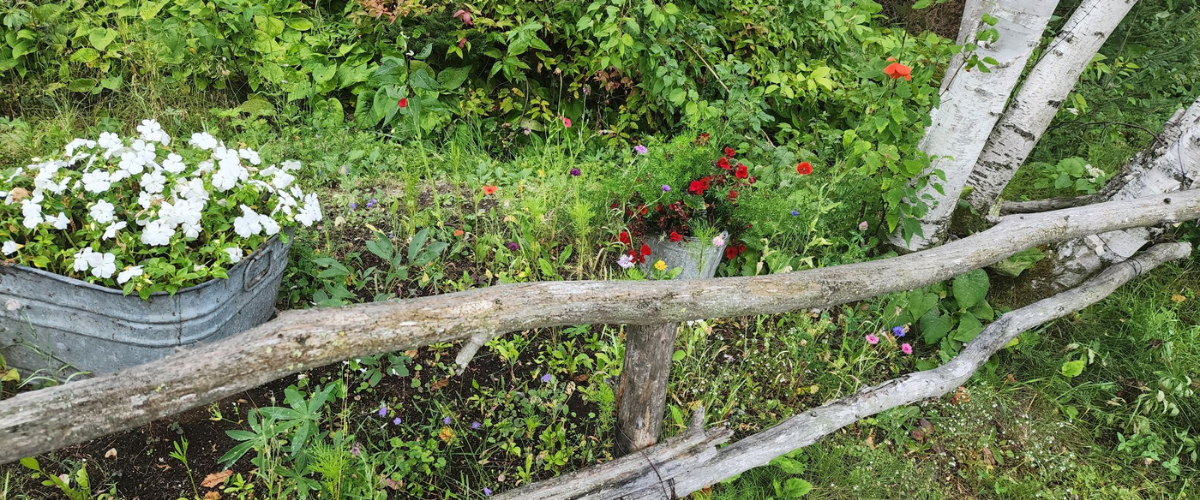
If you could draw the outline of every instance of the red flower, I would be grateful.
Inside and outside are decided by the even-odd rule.
[[[731,158],[735,156],[736,151],[732,148],[728,146],[724,148],[724,155],[729,158]]]
[[[398,107],[401,108],[406,108],[408,105],[408,99],[406,98],[401,98],[398,103]]]
[[[497,187],[493,185],[486,185],[482,187],[482,191],[483,191],[485,195],[493,195],[497,191]]]
[[[453,236],[459,237],[463,236],[464,232],[462,229],[456,229],[453,234],[455,235]]]
[[[631,239],[629,233],[626,231],[622,231],[619,235],[618,239],[622,244],[627,245],[631,245]]]
[[[911,81],[911,68],[897,62],[893,62],[884,69],[885,74],[893,79],[898,79],[902,77],[907,81]]]
[[[732,259],[736,258],[738,254],[736,245],[730,245],[725,248],[725,255],[727,259]]]
[[[755,184],[756,182],[756,177],[752,176],[751,175],[748,179],[749,184]]]
[[[675,231],[672,231],[670,235],[669,236],[670,241],[673,242],[678,242],[682,240],[683,238],[684,237]]]
[[[636,263],[645,263],[645,258],[636,251],[632,249],[627,252],[627,253],[631,258],[632,261]]]
[[[797,172],[801,175],[807,175],[811,174],[813,170],[812,165],[808,162],[800,162],[797,167]]]
[[[563,125],[567,128],[571,128],[572,124],[572,121],[568,118],[564,116],[563,118],[562,116],[562,121]]]
[[[460,9],[454,13],[453,17],[461,20],[465,25],[469,26],[473,26],[472,17],[470,13],[464,10]]]
[[[700,133],[697,137],[695,144],[701,146],[705,145],[708,141],[711,136],[707,133]]]
[[[735,190],[730,190],[728,194],[728,199],[731,201],[736,201],[738,196],[738,192]]]
[[[735,172],[735,176],[740,179],[745,179],[749,176],[748,172],[748,168],[743,164],[739,163]]]
[[[466,43],[467,43],[467,39],[465,37],[458,39],[457,45],[460,49],[465,47]]]
[[[732,166],[726,157],[721,157],[717,162],[718,167],[724,170],[729,170]]]
[[[701,181],[691,181],[688,189],[689,193],[696,195],[702,195],[705,189]]]
[[[640,252],[642,256],[648,256],[652,254],[652,252],[650,248],[647,244],[643,243],[641,247]]]

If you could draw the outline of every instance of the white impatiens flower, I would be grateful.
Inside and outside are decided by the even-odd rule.
[[[261,215],[259,221],[263,228],[264,234],[267,236],[272,236],[278,233],[281,228],[280,224],[269,216]]]
[[[263,228],[261,221],[262,216],[258,214],[246,205],[240,205],[243,215],[234,219],[234,230],[237,235],[243,238],[247,238],[259,234]]]
[[[25,199],[21,201],[22,207],[22,213],[24,218],[23,225],[28,229],[33,229],[45,221],[41,211],[42,207],[31,199]]]
[[[291,160],[286,160],[281,163],[282,169],[286,171],[292,171],[301,169],[301,164],[299,161]]]
[[[249,149],[239,149],[238,153],[240,157],[249,161],[253,165],[257,165],[261,164],[261,160],[257,152],[253,150]]]
[[[286,169],[282,169],[272,166],[260,172],[260,175],[265,177],[268,176],[272,177],[271,182],[275,189],[283,190],[290,186],[296,177],[288,173]]]
[[[155,119],[148,119],[142,121],[137,130],[143,140],[154,142],[160,142],[165,146],[169,145],[170,139],[169,135],[165,133],[160,124]]]
[[[75,152],[78,148],[85,147],[91,149],[97,147],[97,142],[90,140],[80,138],[76,138],[65,146],[65,156],[74,156]]]
[[[85,172],[82,176],[85,190],[92,193],[102,193],[106,191],[111,187],[112,179],[108,172],[102,171]]]
[[[175,153],[170,153],[162,164],[163,169],[170,173],[177,174],[182,173],[186,168],[186,164],[181,160],[183,160],[181,156]]]
[[[58,216],[51,216],[47,218],[46,222],[52,224],[55,229],[64,230],[68,228],[70,223],[70,218],[66,216],[64,212],[59,212]]]
[[[154,220],[149,222],[143,230],[140,239],[142,243],[152,246],[165,246],[170,244],[170,240],[176,231],[173,226],[162,220]]]
[[[105,254],[93,253],[89,263],[92,267],[91,272],[93,276],[106,279],[111,277],[116,271],[115,255],[112,253],[103,253]]]
[[[0,247],[0,251],[2,251],[4,255],[11,255],[19,250],[24,245],[17,244],[15,241],[9,240],[4,242],[2,247]],[[227,252],[230,249],[226,249]]]
[[[190,200],[207,201],[210,195],[204,185],[203,180],[196,178],[189,179],[191,180],[178,179],[174,191],[174,195],[179,198]]]
[[[221,161],[221,165],[213,175],[212,180],[213,187],[222,192],[235,187],[239,181],[244,180],[248,177],[248,171],[239,164],[235,163],[231,164]]]
[[[205,132],[192,133],[192,135],[189,144],[200,149],[211,150],[218,146],[218,141],[211,135]]]
[[[94,221],[100,224],[107,224],[115,219],[115,206],[111,203],[103,199],[96,202],[89,210],[90,215]]]
[[[106,150],[104,157],[107,159],[118,150],[124,147],[123,142],[117,134],[108,132],[102,132],[99,137],[97,143],[100,147]]]
[[[304,197],[304,205],[296,216],[296,220],[306,227],[309,227],[316,222],[320,221],[323,217],[317,195],[310,193]]]
[[[161,193],[165,186],[166,178],[161,172],[154,170],[142,175],[140,180],[140,184],[143,190],[150,193]]]
[[[127,222],[123,221],[118,221],[108,226],[102,236],[102,240],[110,239],[115,237],[118,231],[127,227]]]
[[[89,246],[74,255],[73,270],[79,272],[86,272],[89,268],[94,256],[96,254]]]
[[[239,247],[228,247],[223,250],[229,255],[231,263],[235,264],[239,262],[244,256],[243,250]]]
[[[117,284],[123,284],[127,282],[132,278],[143,274],[143,268],[140,266],[132,266],[120,272],[117,277]]]

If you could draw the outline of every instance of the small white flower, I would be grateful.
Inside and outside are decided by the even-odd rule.
[[[175,231],[174,227],[162,220],[154,220],[149,222],[143,230],[140,239],[142,243],[152,246],[165,246],[170,244],[170,238],[174,235]]]
[[[0,248],[4,255],[11,255],[19,250],[24,245],[17,244],[15,241],[9,240],[4,242],[2,248]]]
[[[100,224],[106,224],[112,221],[115,217],[115,206],[109,202],[103,199],[96,202],[89,210],[90,215],[94,221]]]
[[[260,216],[259,221],[263,228],[264,234],[267,236],[272,236],[276,234],[280,231],[281,227],[279,223],[270,217],[266,216]]]
[[[157,142],[161,142],[164,146],[169,145],[170,137],[164,131],[159,123],[153,119],[142,120],[142,122],[137,128],[141,138],[146,141]]]
[[[213,187],[222,192],[235,187],[239,181],[247,180],[248,175],[248,171],[238,163],[230,163],[222,161],[220,167],[212,177],[212,181]]]
[[[231,263],[237,264],[244,256],[243,250],[239,247],[228,247],[223,250],[229,255]]]
[[[60,213],[56,216],[48,217],[46,222],[52,224],[55,229],[64,230],[68,228],[70,223],[70,219],[62,212],[58,212]]]
[[[1076,116],[1079,114],[1079,110],[1076,108],[1072,108],[1067,108],[1067,111]]]
[[[316,222],[320,221],[323,217],[317,195],[310,193],[304,197],[304,205],[295,219],[306,227],[309,227]]]
[[[40,224],[45,221],[41,212],[42,207],[31,199],[26,199],[22,200],[22,211],[24,218],[23,225],[29,229],[34,229]]]
[[[282,169],[286,171],[292,171],[297,170],[301,168],[301,164],[299,161],[291,160],[286,160],[281,163]]]
[[[261,164],[261,160],[257,152],[251,149],[239,149],[238,153],[241,158],[248,160],[251,164],[256,165]]]
[[[94,256],[96,253],[89,247],[87,247],[74,255],[73,270],[79,272],[86,272],[89,268]]]
[[[186,169],[186,164],[182,161],[182,157],[175,153],[170,153],[162,164],[163,169],[170,173],[177,174],[181,173],[182,171]]]
[[[124,284],[132,278],[143,274],[143,270],[141,266],[133,266],[124,270],[118,274],[117,281],[118,284]]]
[[[142,175],[140,182],[141,188],[147,192],[158,194],[163,191],[166,181],[166,177],[161,173],[155,170]]]
[[[116,150],[124,147],[124,144],[118,135],[110,132],[102,132],[97,140],[98,145],[106,150],[106,158],[112,154]]]
[[[260,223],[261,216],[245,205],[241,205],[243,216],[235,218],[234,223],[234,229],[236,234],[244,239],[259,234],[263,228],[261,221]]]
[[[111,186],[112,180],[108,172],[102,171],[91,171],[83,174],[82,179],[84,183],[84,189],[89,192],[94,193],[102,193],[108,190]]]
[[[88,140],[80,138],[76,138],[65,146],[65,152],[66,156],[73,156],[76,150],[81,147],[85,147],[90,149],[96,147],[97,143],[96,141]]]
[[[201,132],[197,133],[193,133],[189,142],[192,145],[200,149],[211,150],[218,146],[218,141],[211,135],[206,132]]]
[[[127,227],[127,222],[123,221],[118,221],[108,226],[102,236],[102,240],[110,239],[115,237],[118,231]]]
[[[93,253],[93,259],[88,263],[92,265],[91,272],[93,276],[106,279],[111,277],[116,272],[115,255],[111,253],[103,253],[105,254]]]
[[[618,260],[618,264],[621,268],[625,269],[629,269],[634,266],[633,259],[629,254],[623,254]]]

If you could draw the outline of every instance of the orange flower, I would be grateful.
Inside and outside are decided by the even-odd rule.
[[[464,232],[462,229],[456,229],[453,234],[455,237],[459,237],[463,236]]]
[[[482,187],[482,191],[483,191],[485,195],[490,195],[488,196],[495,194],[497,190],[497,187],[493,185],[486,185]]]
[[[893,79],[898,79],[902,77],[907,81],[911,81],[911,68],[897,62],[893,62],[884,69],[885,74]]]
[[[812,165],[808,162],[800,162],[797,167],[797,172],[801,175],[810,175],[813,171]]]

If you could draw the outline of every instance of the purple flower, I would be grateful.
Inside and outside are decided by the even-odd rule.
[[[648,148],[643,145],[638,144],[634,148],[635,152],[640,155],[644,155],[648,153]]]
[[[344,165],[339,169],[342,174],[349,174],[349,167],[348,165]]]
[[[356,202],[351,202],[349,206],[350,209],[353,210],[357,209],[358,206]]]
[[[669,185],[665,185],[665,184],[661,186],[663,191],[666,192],[667,192],[671,191],[671,187]]]
[[[582,171],[578,168],[572,168],[569,172],[571,176],[576,177],[580,176]]]
[[[489,488],[486,487],[482,489],[485,496],[491,496],[492,492],[493,491]]]
[[[795,209],[794,208],[791,212],[791,215],[794,217],[799,215],[799,211]]]
[[[451,417],[447,416],[442,420],[445,425],[449,425],[451,422]]]
[[[903,327],[899,326],[895,326],[892,330],[893,335],[898,338],[903,337],[905,336],[905,332]]]
[[[507,248],[510,250],[515,252],[515,251],[519,250],[519,245],[518,243],[514,241],[515,242],[510,242],[506,243]]]
[[[403,422],[402,421],[400,417],[396,417],[393,421],[393,424],[398,426],[399,425]]]
[[[470,426],[471,426],[472,429],[479,429],[481,426],[480,422],[476,421],[473,421]]]
[[[541,382],[546,383],[547,383],[551,382],[552,378],[553,377],[549,374],[545,374],[540,378]]]
[[[386,404],[381,404],[381,408],[378,411],[378,415],[381,417],[386,417],[388,410]]]
[[[359,455],[361,451],[360,447],[360,443],[356,442],[355,441],[350,451],[351,455],[356,457]]]
[[[371,198],[365,206],[365,208],[372,208],[377,205],[377,201],[375,198]]]

